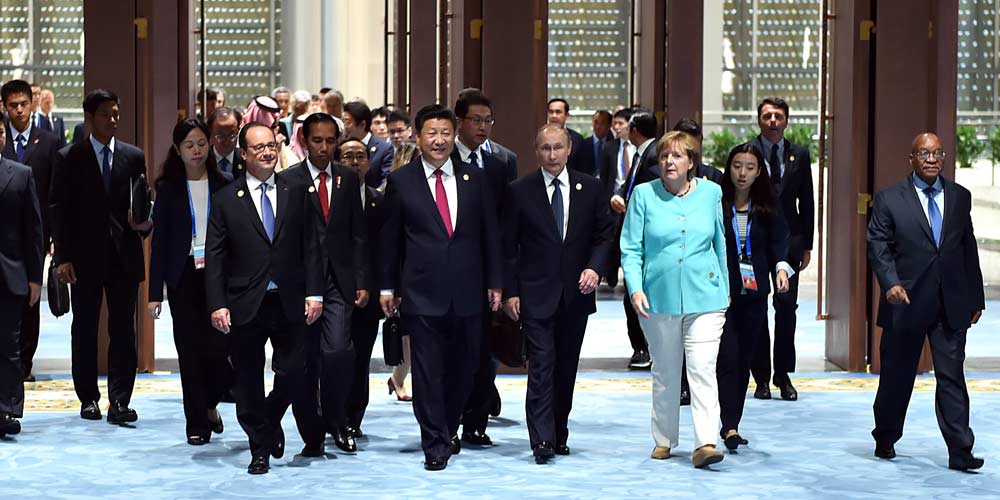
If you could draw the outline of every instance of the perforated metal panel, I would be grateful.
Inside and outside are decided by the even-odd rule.
[[[997,123],[999,106],[998,97],[998,53],[998,11],[1000,0],[960,0],[959,5],[957,94],[958,100],[959,123],[977,125],[983,130],[988,125]]]

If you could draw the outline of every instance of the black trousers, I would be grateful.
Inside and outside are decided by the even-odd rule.
[[[235,390],[237,419],[249,438],[251,451],[255,455],[265,454],[275,444],[277,430],[289,404],[294,404],[300,408],[310,407],[315,410],[315,393],[310,393],[307,388],[306,361],[306,330],[303,318],[286,318],[277,293],[267,293],[255,318],[246,324],[232,327],[230,340],[231,358],[236,374]],[[297,410],[295,414],[300,433],[305,443],[314,443],[325,436],[321,419],[316,412]],[[265,398],[264,389],[265,344],[270,339],[275,359],[281,359],[275,371],[274,387],[271,395]]]
[[[796,272],[789,280],[789,290],[785,293],[772,293],[772,301],[775,313],[773,357],[773,380],[776,384],[786,382],[790,373],[795,371],[796,357],[794,342],[795,336],[798,293],[800,273]],[[770,328],[765,321],[763,333],[759,336],[757,348],[751,367],[754,379],[757,385],[767,385],[771,375],[772,365]],[[792,236],[790,240],[788,264],[797,271],[801,266],[804,253],[803,240],[802,236]],[[772,272],[772,284],[775,277]],[[778,289],[774,283],[773,290]]]
[[[369,386],[370,364],[373,348],[378,336],[379,316],[377,311],[378,305],[378,293],[371,298],[367,307],[362,310],[355,310],[351,320],[351,335],[355,352],[354,368],[345,410],[347,423],[359,430],[369,402]]]
[[[207,415],[209,409],[215,408],[223,396],[232,386],[233,372],[228,359],[229,354],[228,337],[211,326],[210,314],[206,307],[204,270],[195,270],[193,260],[188,259],[177,287],[166,287],[173,327],[173,336],[178,355],[184,411],[186,422],[186,436],[210,437],[210,426]]]
[[[489,341],[489,331],[492,320],[492,311],[487,309],[482,316],[483,321],[479,345],[479,356],[478,367],[472,377],[472,387],[463,412],[462,421],[463,432],[471,432],[476,431],[485,432],[488,424],[490,410],[499,396],[498,390],[495,384],[496,374],[496,364],[492,355],[492,347]]]
[[[874,407],[875,427],[871,434],[878,443],[894,443],[902,437],[905,418],[914,383],[925,338],[929,339],[936,378],[935,409],[939,427],[950,452],[971,451],[974,443],[974,435],[969,425],[970,405],[963,367],[965,359],[966,330],[952,331],[945,325],[943,312],[940,308],[935,320],[929,324],[921,324],[900,328],[888,327],[884,329],[880,347],[881,371]]]
[[[626,318],[627,332],[631,345],[634,351],[643,350],[648,350],[647,343],[636,313],[632,305],[630,296],[627,289],[623,301],[623,305]]]
[[[355,350],[352,340],[351,332],[354,292],[349,293],[351,300],[345,300],[331,278],[327,281],[331,284],[325,295],[323,312],[318,321],[309,327],[309,335],[315,339],[310,345],[312,349],[309,358],[309,390],[315,394],[317,382],[319,387],[322,414],[328,430],[332,431],[343,427],[346,423],[345,407],[353,382],[355,359]]]
[[[750,375],[750,365],[756,350],[761,331],[767,319],[767,297],[739,295],[734,297],[726,313],[726,321],[720,342],[717,366],[717,374],[722,427],[722,433],[732,430],[738,430],[743,413]]]
[[[110,400],[128,404],[133,391],[137,365],[135,321],[135,313],[138,289],[138,283],[118,281],[110,281],[105,283],[72,285],[71,302],[73,317],[71,329],[72,359],[72,375],[75,391],[80,402],[98,401],[101,397],[98,385],[98,362],[97,343],[102,297],[107,301],[109,342],[108,357],[108,395]]]
[[[529,369],[526,398],[526,415],[530,442],[532,446],[544,441],[557,445],[564,445],[568,438],[568,419],[571,409],[578,364],[588,318],[588,313],[568,309],[561,303],[554,316],[546,319],[522,318],[522,324],[528,348]]]
[[[480,314],[462,317],[455,314],[453,310],[444,316],[401,315],[402,327],[411,336],[412,374],[413,390],[416,395],[413,401],[414,414],[421,428],[421,445],[426,455],[433,457],[450,457],[450,438],[457,434],[460,419],[472,385],[472,375],[477,368],[480,357],[480,341],[482,334],[482,319]]]
[[[20,356],[19,327],[22,317],[22,312],[27,301],[26,296],[14,296],[5,291],[0,291],[0,414],[8,414],[14,417],[19,418],[23,416],[24,396],[24,386],[23,382],[24,374]]]
[[[23,368],[24,377],[30,375],[33,368],[33,358],[37,350],[39,341],[40,319],[40,308],[41,300],[33,306],[28,306],[25,300],[21,319],[20,334],[20,357]]]

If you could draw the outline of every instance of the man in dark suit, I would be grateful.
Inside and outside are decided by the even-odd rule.
[[[242,117],[238,111],[225,106],[216,108],[209,118],[207,124],[211,133],[210,141],[212,145],[212,155],[220,171],[231,174],[234,178],[245,173],[245,162],[237,144],[239,129]]]
[[[554,124],[564,127],[570,135],[572,146],[568,161],[569,168],[585,173],[589,175],[594,175],[594,159],[592,153],[588,154],[586,147],[586,141],[581,134],[565,125],[570,115],[570,107],[567,101],[562,98],[553,98],[548,101],[547,108],[547,123]]]
[[[789,280],[789,289],[787,293],[773,295],[773,305],[775,313],[773,363],[774,372],[772,381],[779,389],[782,400],[797,401],[797,391],[791,383],[788,373],[794,372],[796,359],[794,343],[799,278],[810,262],[814,231],[814,197],[810,155],[807,147],[795,144],[784,138],[784,132],[788,125],[789,109],[787,102],[779,98],[765,98],[758,107],[758,124],[762,133],[755,139],[756,146],[763,152],[771,180],[779,197],[779,201],[790,231],[788,262],[796,272]],[[771,337],[766,331],[759,338],[751,368],[757,386],[753,397],[760,399],[772,399],[768,380],[771,373]]]
[[[421,157],[388,175],[386,191],[386,219],[381,232],[381,279],[380,303],[387,317],[402,312],[402,327],[411,337],[415,415],[420,425],[426,470],[443,470],[450,456],[462,450],[457,433],[460,418],[470,390],[472,376],[478,365],[484,300],[494,312],[500,308],[502,285],[500,247],[501,241],[492,193],[481,171],[453,163],[450,157],[454,144],[455,115],[449,108],[430,104],[419,111],[415,120]]]
[[[42,241],[43,251],[47,252],[50,246],[49,190],[55,162],[58,156],[59,140],[51,133],[33,125],[30,120],[31,88],[28,83],[22,80],[13,80],[4,84],[0,90],[4,108],[9,120],[2,156],[30,167],[35,184],[35,190],[42,216]],[[38,347],[40,319],[40,309],[39,304],[26,305],[21,322],[21,331],[20,335],[21,349],[20,355],[24,370],[24,381],[34,381],[34,377],[31,373],[33,357]]]
[[[612,146],[615,138],[611,131],[613,116],[608,110],[597,110],[592,117],[592,135],[585,142],[586,151],[582,152],[587,156],[586,162],[593,166],[592,175],[599,178],[603,167],[603,160],[605,156],[605,149]]]
[[[631,110],[622,108],[614,113],[612,121],[612,130],[615,138],[605,145],[599,176],[605,190],[605,195],[608,202],[620,190],[630,170],[631,158],[635,151],[635,147],[629,142],[628,135],[629,122],[631,115]],[[618,245],[612,245],[607,258],[607,268],[603,274],[607,283],[612,289],[618,285],[618,271],[620,267],[620,250]],[[623,215],[613,210],[612,215],[616,222],[616,226],[620,229]],[[616,233],[616,242],[620,235]]]
[[[369,186],[376,188],[382,186],[385,178],[391,170],[394,154],[394,149],[391,143],[375,136],[371,133],[372,113],[369,107],[363,101],[352,101],[344,105],[343,118],[345,129],[347,136],[362,140],[369,149],[371,166],[364,181]]]
[[[465,89],[460,94],[455,106],[455,111],[458,118],[458,134],[451,157],[453,164],[462,164],[482,171],[496,203],[496,217],[500,220],[508,184],[517,178],[516,163],[500,158],[510,151],[495,143],[495,153],[487,152],[484,146],[490,136],[494,122],[491,101],[480,89]],[[492,445],[492,441],[486,432],[489,416],[500,404],[500,396],[495,385],[496,369],[489,340],[489,331],[493,317],[484,302],[483,321],[483,337],[480,341],[480,357],[478,369],[473,377],[473,386],[462,417],[463,428],[462,439],[468,443],[484,446]]]
[[[4,213],[4,222],[0,240],[0,439],[8,434],[18,434],[21,429],[20,423],[17,419],[22,417],[24,403],[23,368],[20,358],[19,326],[26,307],[31,308],[39,302],[41,291],[43,258],[42,239],[42,223],[32,170],[28,167],[5,158],[0,158],[0,213]],[[0,139],[5,139],[6,131],[0,126]]]
[[[701,127],[695,120],[688,118],[683,118],[674,125],[673,130],[684,132],[697,139],[699,146],[703,145],[703,132]],[[715,167],[703,163],[699,163],[696,168],[695,176],[699,178],[706,179],[721,185],[723,178],[723,172]]]
[[[629,164],[629,169],[619,190],[611,198],[611,209],[622,216],[622,222],[627,205],[635,186],[660,178],[660,168],[656,152],[655,139],[657,128],[656,118],[650,111],[638,110],[632,113],[629,119],[628,135],[629,141],[635,149]],[[632,370],[648,370],[652,365],[646,341],[634,309],[629,297],[626,293],[623,302],[626,318],[628,336],[634,351],[627,367]],[[620,239],[622,224],[620,221],[617,233]]]
[[[252,459],[248,469],[249,474],[263,474],[269,471],[269,455],[280,459],[284,453],[284,435],[281,429],[281,421],[289,400],[299,408],[315,407],[315,392],[310,393],[306,379],[307,325],[313,324],[323,312],[322,296],[326,288],[325,270],[321,257],[320,243],[313,224],[307,222],[307,185],[274,174],[278,148],[273,131],[264,124],[253,122],[241,129],[239,144],[247,164],[247,175],[240,177],[213,196],[206,245],[206,296],[214,327],[232,337],[230,358],[236,373],[235,390],[238,420],[249,437]],[[305,445],[303,456],[319,456],[323,454],[324,427],[316,411],[296,411],[295,417]],[[269,399],[264,396],[264,346],[269,339],[281,367],[276,375],[284,380],[289,396],[277,388]]]
[[[101,419],[100,398],[97,377],[97,344],[102,298],[106,299],[110,342],[108,356],[108,388],[110,403],[108,422],[120,425],[137,420],[136,412],[128,407],[134,384],[137,365],[135,319],[138,284],[145,279],[145,263],[142,240],[150,234],[151,221],[137,223],[131,218],[130,199],[132,181],[146,172],[144,153],[139,149],[115,138],[119,113],[117,96],[108,90],[98,89],[88,93],[83,102],[84,116],[91,133],[87,139],[60,151],[53,176],[50,200],[54,258],[59,279],[72,285],[72,369],[74,388],[82,406],[80,414],[83,419],[97,420]]]
[[[33,126],[38,127],[49,132],[53,131],[52,122],[46,114],[42,113],[41,106],[41,96],[42,90],[39,84],[30,83],[31,95],[31,122]]]
[[[308,186],[306,223],[314,225],[313,231],[321,238],[326,274],[325,279],[324,310],[320,320],[310,328],[310,357],[316,373],[309,373],[309,391],[314,394],[317,380],[321,391],[322,412],[328,430],[334,434],[336,446],[346,452],[357,452],[353,434],[347,430],[345,407],[354,372],[355,350],[351,336],[352,314],[356,308],[364,308],[368,303],[367,276],[367,228],[361,203],[360,180],[352,169],[332,161],[337,147],[339,131],[333,117],[325,113],[313,113],[305,119],[302,128],[307,154],[306,160],[278,174],[290,181]]]
[[[52,133],[56,136],[60,149],[66,145],[66,136],[65,125],[63,117],[57,115],[53,112],[54,104],[54,93],[48,89],[43,89],[41,92],[40,104],[42,113],[49,118],[52,125]]]
[[[596,311],[595,293],[608,250],[611,245],[614,226],[603,188],[597,178],[565,168],[570,149],[569,135],[560,127],[548,123],[536,135],[536,157],[542,169],[511,184],[505,204],[504,229],[505,289],[508,295],[504,309],[512,319],[521,321],[528,345],[530,359],[526,407],[530,443],[537,463],[545,463],[556,454],[568,456],[568,422],[579,359],[588,317]]]
[[[881,373],[874,406],[875,427],[872,434],[876,442],[875,455],[884,459],[895,458],[894,443],[901,438],[907,409],[925,338],[930,342],[936,380],[935,407],[939,426],[949,451],[949,467],[958,470],[973,470],[983,466],[984,460],[971,455],[975,437],[969,425],[969,396],[963,371],[967,330],[979,320],[985,307],[983,279],[971,217],[972,198],[968,190],[940,175],[946,155],[937,136],[930,132],[915,137],[909,159],[914,172],[901,181],[876,193],[868,229],[869,258],[882,292],[878,307],[877,325],[883,328],[880,348]]]

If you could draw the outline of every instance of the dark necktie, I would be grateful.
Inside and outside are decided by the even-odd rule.
[[[450,209],[446,192],[442,177],[443,173],[440,169],[436,169],[434,173],[436,177],[435,196],[436,205],[448,235],[450,239],[453,234],[453,228],[450,215]]]
[[[319,175],[319,193],[320,203],[325,223],[329,221],[329,205],[330,199],[326,183],[327,177],[328,175],[326,171],[321,171]]]
[[[469,165],[473,167],[474,168],[479,168],[480,166],[476,156],[475,151],[474,151],[470,154],[469,159]]]
[[[594,166],[594,176],[599,178],[600,168],[600,142],[595,135],[592,139],[593,144]]]
[[[931,185],[923,189],[923,193],[926,195],[928,200],[927,211],[929,222],[932,230],[934,241],[939,248],[941,243],[942,219],[942,215],[936,201],[934,199],[937,189]]]
[[[629,170],[629,184],[628,188],[626,192],[626,200],[629,199],[634,188],[636,179],[638,172],[637,172],[639,165],[640,156],[637,148],[632,158],[632,162],[631,166]]]
[[[260,190],[261,188],[261,212],[262,222],[269,240],[273,242],[274,238],[274,232],[275,216],[273,208],[269,198],[267,195],[268,183],[261,183]]]
[[[102,163],[102,173],[103,181],[106,192],[110,193],[111,187],[111,151],[106,145],[102,151],[103,160]]]
[[[231,172],[231,163],[229,159],[227,158],[222,158],[219,162],[218,166],[219,166],[220,170],[224,172]]]
[[[23,163],[25,150],[24,145],[25,139],[22,133],[17,135],[16,142],[16,155],[18,163]]]
[[[552,182],[553,190],[551,201],[551,206],[557,229],[560,239],[563,239],[564,235],[564,209],[563,198],[560,187],[561,183],[559,179],[555,178]]]
[[[778,184],[781,182],[781,165],[778,153],[778,145],[774,144],[771,148],[769,162],[771,179],[773,183]]]

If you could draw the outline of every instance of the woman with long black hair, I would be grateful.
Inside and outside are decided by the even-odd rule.
[[[153,218],[155,230],[152,239],[149,292],[149,311],[154,320],[160,316],[165,282],[173,326],[173,334],[180,370],[188,445],[201,445],[209,443],[211,432],[223,432],[223,423],[216,406],[231,384],[232,372],[228,360],[228,342],[225,335],[212,327],[206,306],[204,274],[205,257],[204,250],[212,194],[232,180],[230,174],[219,171],[210,150],[208,127],[198,119],[187,119],[178,123],[173,130],[173,143],[156,184],[156,197]]]
[[[721,413],[721,435],[727,448],[732,451],[748,443],[738,432],[749,381],[750,365],[758,337],[767,319],[767,298],[770,292],[769,277],[773,277],[776,293],[785,293],[788,289],[788,279],[795,273],[787,262],[789,231],[767,173],[762,153],[754,144],[746,143],[735,147],[729,155],[721,183],[731,302],[727,312],[718,355],[717,372]]]

